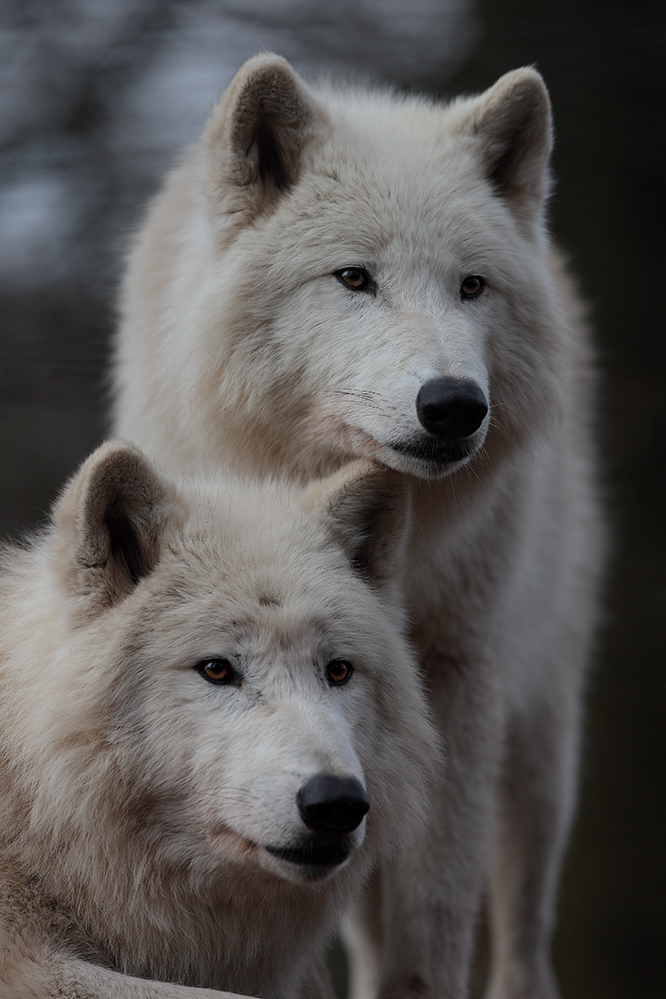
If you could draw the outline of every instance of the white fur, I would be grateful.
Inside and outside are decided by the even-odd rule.
[[[411,848],[425,811],[428,748],[434,737],[401,629],[401,613],[381,580],[382,544],[405,525],[405,497],[391,518],[376,518],[368,535],[365,494],[377,473],[361,464],[305,493],[275,485],[260,487],[216,479],[172,486],[130,445],[109,443],[92,456],[62,495],[51,527],[29,547],[6,549],[0,579],[0,805],[0,994],[7,999],[172,999],[221,996],[220,991],[278,997],[329,995],[322,971],[326,944],[374,864]],[[370,812],[348,836],[348,859],[315,873],[266,850],[300,845],[307,833],[295,797],[307,780],[321,773],[358,778],[370,798]],[[210,656],[227,658],[242,677],[241,685],[212,685],[194,666]],[[335,688],[326,681],[326,664],[338,657],[354,664],[350,682]],[[140,579],[127,574],[127,523],[138,540]],[[363,580],[350,564],[357,528],[369,568]]]
[[[244,65],[213,112],[201,143],[190,151],[154,202],[131,255],[122,303],[116,367],[116,430],[183,471],[220,466],[262,477],[280,472],[302,482],[362,455],[409,475],[414,514],[404,584],[423,673],[450,756],[448,774],[440,780],[429,833],[407,864],[384,871],[367,920],[377,983],[384,999],[420,994],[455,999],[465,996],[473,933],[484,884],[491,868],[492,963],[489,999],[551,999],[557,994],[548,956],[558,873],[574,806],[581,696],[596,608],[602,546],[591,439],[594,380],[581,310],[543,223],[551,136],[549,102],[541,77],[530,68],[509,73],[483,95],[444,104],[351,88],[306,88],[282,59],[264,55]],[[404,449],[427,439],[414,406],[420,386],[434,377],[473,378],[491,406],[462,461],[440,466]],[[344,267],[363,267],[374,279],[375,293],[353,292],[334,276]],[[463,300],[460,284],[470,275],[482,275],[486,287],[476,300]]]

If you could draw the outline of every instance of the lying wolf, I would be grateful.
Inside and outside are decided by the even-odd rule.
[[[482,95],[445,104],[358,88],[306,87],[283,60],[267,54],[245,64],[213,111],[204,134],[156,198],[130,258],[117,351],[115,430],[182,471],[217,465],[261,477],[281,473],[303,482],[363,455],[408,475],[414,510],[405,577],[413,633],[434,711],[449,752],[448,774],[440,776],[428,833],[409,861],[384,872],[367,915],[381,996],[460,999],[466,992],[474,926],[489,873],[492,945],[489,999],[553,999],[557,992],[548,957],[557,881],[574,805],[582,686],[595,619],[602,548],[591,436],[594,378],[581,311],[544,227],[551,131],[549,101],[541,76],[529,68],[509,73]]]
[[[280,998],[326,995],[322,954],[342,914],[375,863],[408,849],[424,816],[428,752],[434,737],[401,626],[393,579],[408,507],[384,474],[365,461],[303,491],[204,482],[175,488],[131,445],[111,442],[96,451],[64,491],[47,532],[28,547],[5,549],[0,580],[0,994],[3,999],[212,999],[232,991]]]

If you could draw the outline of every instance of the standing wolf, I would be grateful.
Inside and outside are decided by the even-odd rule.
[[[551,137],[549,100],[542,79],[530,68],[509,73],[482,95],[442,105],[358,88],[306,87],[284,60],[264,54],[243,66],[211,115],[203,140],[188,153],[156,199],[129,261],[116,362],[116,431],[184,471],[215,464],[260,476],[284,473],[303,482],[357,456],[370,457],[407,475],[415,512],[404,581],[423,676],[448,750],[448,770],[439,782],[427,835],[407,862],[382,872],[364,915],[381,997],[459,999],[466,994],[475,920],[488,876],[492,945],[489,999],[553,999],[557,994],[549,958],[557,880],[574,806],[582,684],[595,619],[602,544],[595,491],[590,427],[594,384],[581,311],[543,224]]]
[[[409,500],[390,485],[391,474],[365,461],[307,488],[244,486],[220,478],[175,487],[134,446],[111,441],[92,455],[62,495],[49,528],[30,546],[3,550],[0,599],[0,997],[8,999],[224,999],[221,989],[277,999],[325,998],[324,951],[328,938],[374,864],[410,847],[423,818],[428,776],[422,765],[434,736],[403,631],[394,580]]]

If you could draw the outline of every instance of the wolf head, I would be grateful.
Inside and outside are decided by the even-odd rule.
[[[554,416],[562,319],[548,268],[544,220],[551,133],[549,101],[541,76],[530,68],[509,73],[482,95],[444,105],[357,88],[307,87],[284,60],[267,54],[246,62],[212,113],[205,134],[156,200],[130,261],[117,360],[117,429],[155,452],[189,467],[220,463],[255,474],[277,469],[304,478],[357,457],[369,457],[400,471],[424,477],[444,476],[475,459],[508,450],[539,433]]]
[[[330,919],[378,858],[407,847],[423,818],[432,735],[409,651],[404,642],[394,583],[408,511],[401,478],[363,461],[301,492],[215,480],[175,486],[134,447],[112,441],[95,452],[66,489],[56,508],[52,530],[29,551],[11,553],[0,596],[3,638],[0,658],[2,755],[8,760],[15,817],[3,831],[21,845],[23,863],[38,870],[53,893],[109,939],[124,938],[125,968],[155,973],[153,933],[166,953],[173,953],[175,933],[185,961],[190,939],[208,940],[210,952],[225,953],[214,931],[232,913],[234,947],[253,949],[266,918],[287,928],[280,944],[290,961],[288,944]]]

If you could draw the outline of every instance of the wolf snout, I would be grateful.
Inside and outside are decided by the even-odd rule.
[[[319,774],[309,780],[297,793],[297,804],[302,819],[308,828],[318,833],[339,834],[349,834],[358,827],[369,808],[369,802],[365,789],[356,777],[342,777],[326,774]]]
[[[440,377],[424,383],[419,390],[416,401],[416,408],[419,421],[427,432],[451,444],[470,436],[479,429],[488,411],[488,403],[484,392],[476,382],[470,379],[458,379],[450,377]]]

